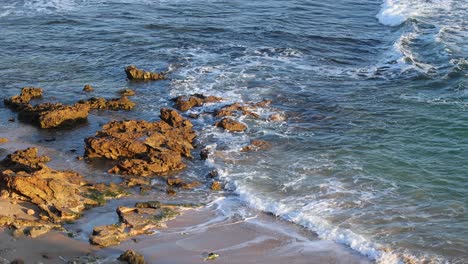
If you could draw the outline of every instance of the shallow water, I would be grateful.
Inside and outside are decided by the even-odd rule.
[[[132,118],[157,119],[160,108],[173,96],[200,93],[222,96],[231,101],[256,101],[264,98],[273,100],[273,107],[260,113],[264,117],[279,111],[288,118],[280,123],[244,118],[250,129],[245,134],[229,134],[206,125],[215,121],[205,115],[194,122],[205,129],[199,135],[199,145],[209,144],[221,154],[205,162],[190,161],[192,168],[183,173],[194,178],[203,178],[207,166],[218,168],[231,190],[239,195],[239,200],[246,205],[275,214],[317,232],[320,237],[343,243],[379,262],[393,263],[406,258],[455,263],[468,262],[467,248],[468,146],[467,103],[468,49],[466,12],[468,1],[416,0],[355,1],[341,0],[326,3],[315,1],[236,1],[54,0],[4,0],[0,10],[0,89],[5,96],[16,94],[22,86],[40,86],[46,89],[45,99],[70,103],[87,96],[80,91],[83,85],[90,82],[96,89],[95,95],[110,97],[123,87],[136,89],[138,106],[133,112],[94,115],[88,124],[68,133],[44,132],[24,139],[36,142],[45,137],[56,136],[56,142],[39,142],[64,153],[63,144],[82,152],[82,134],[90,135],[111,118]],[[127,82],[122,68],[130,63],[149,70],[170,70],[170,79],[162,82],[142,83]],[[235,152],[253,138],[259,138],[275,143],[271,150],[246,154]],[[200,190],[200,200],[207,201],[214,198]],[[1,108],[2,120],[13,114]]]

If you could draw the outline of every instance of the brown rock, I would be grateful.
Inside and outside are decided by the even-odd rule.
[[[146,262],[143,256],[140,254],[132,250],[128,250],[119,256],[118,260],[126,262],[130,264],[146,264]]]
[[[34,215],[35,213],[36,212],[32,209],[29,209],[25,212],[29,215]]]
[[[91,199],[98,194],[108,194],[114,192],[111,186],[94,186],[87,184],[83,177],[79,174],[72,171],[59,171],[51,169],[44,164],[51,160],[45,156],[37,156],[37,148],[29,148],[29,149],[18,151],[7,156],[0,164],[8,169],[0,172],[0,192],[10,198],[29,202],[37,206],[52,222],[60,222],[73,219],[79,216],[82,211],[91,206],[95,206],[99,204],[97,199]],[[28,214],[35,214],[34,210],[28,211]]]
[[[7,143],[9,141],[8,138],[0,138],[0,144],[5,143]]]
[[[42,88],[28,87],[24,87],[21,91],[20,95],[17,95],[10,98],[5,98],[4,101],[5,106],[6,106],[15,111],[18,111],[22,109],[28,105],[31,100],[37,98],[41,98],[42,96]]]
[[[210,189],[214,191],[220,191],[224,188],[222,188],[222,184],[218,181],[214,181],[211,186]]]
[[[118,94],[119,93],[122,96],[134,96],[136,94],[134,90],[127,88],[119,90]]]
[[[97,133],[95,137],[86,138],[85,155],[88,158],[105,158],[113,160],[119,160],[118,164],[109,170],[110,173],[145,176],[160,175],[185,168],[185,164],[182,161],[182,156],[191,157],[192,143],[196,135],[192,128],[191,122],[181,116],[176,110],[166,108],[161,110],[161,117],[162,121],[156,122],[150,122],[134,120],[126,121],[114,121],[104,125],[102,130]]]
[[[158,73],[141,70],[137,68],[133,65],[126,67],[125,70],[127,77],[130,80],[164,80],[165,78],[164,74],[162,72]]]
[[[20,120],[37,125],[42,128],[53,128],[72,125],[79,122],[85,121],[87,118],[89,110],[88,106],[81,104],[76,104],[72,106],[63,105],[59,103],[55,104],[48,103],[45,103],[34,106],[29,105],[25,107],[20,111],[18,116]]]
[[[90,243],[96,245],[103,246],[101,247],[106,247],[119,244],[123,241],[127,240],[131,235],[125,231],[126,226],[123,224],[117,224],[113,225],[109,225],[96,227],[93,230],[92,236],[90,238]]]
[[[223,118],[222,120],[216,123],[215,122],[215,126],[223,128],[223,129],[235,132],[241,132],[246,130],[247,128],[248,127],[244,124],[234,120],[230,118]]]
[[[233,104],[227,105],[219,109],[215,112],[215,117],[220,117],[233,116],[237,114],[235,113],[241,113],[238,115],[248,115],[258,119],[259,115],[253,112],[252,109],[256,107],[249,105],[243,105],[239,103],[235,103]]]
[[[0,163],[4,167],[5,167],[14,172],[24,171],[29,173],[40,170],[46,167],[45,163],[49,162],[51,159],[46,156],[38,156],[38,148],[28,148],[24,150],[19,150],[9,155],[4,159]]]
[[[151,202],[138,203],[133,207],[126,207],[122,206],[117,208],[117,213],[119,216],[120,223],[112,225],[103,226],[94,228],[92,236],[90,238],[91,243],[105,247],[112,245],[116,245],[134,236],[144,234],[152,234],[154,229],[165,227],[165,222],[180,215],[180,207],[184,205],[174,205],[162,204],[156,201]]]
[[[198,107],[203,105],[206,103],[210,103],[222,101],[223,99],[219,97],[211,96],[207,96],[200,94],[194,94],[188,97],[188,98],[184,96],[179,96],[173,99],[174,102],[175,100],[175,105],[178,110],[182,111],[186,111],[194,107]]]
[[[94,91],[94,89],[91,85],[87,84],[86,84],[83,89],[84,92],[90,92]]]
[[[119,98],[115,98],[107,100],[103,98],[98,97],[94,97],[87,100],[81,100],[77,103],[84,105],[87,105],[90,109],[107,110],[115,110],[113,111],[121,110],[128,110],[126,111],[133,109],[136,105],[136,104],[125,96],[123,96]]]
[[[264,150],[268,149],[272,147],[272,144],[266,141],[262,140],[252,140],[250,144],[251,145],[246,146],[241,149],[241,152],[255,151]]]
[[[172,188],[167,188],[166,190],[166,194],[170,196],[173,196],[177,194],[175,190]]]

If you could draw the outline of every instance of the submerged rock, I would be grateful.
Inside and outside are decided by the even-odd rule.
[[[8,138],[0,138],[0,144],[6,143],[9,142]]]
[[[272,147],[272,144],[266,141],[262,140],[252,140],[250,144],[251,145],[246,146],[241,149],[241,152],[256,151],[262,150],[266,150]]]
[[[118,260],[127,262],[129,264],[146,264],[146,262],[143,256],[140,254],[132,250],[126,250],[124,253],[119,256]]]
[[[182,156],[187,157],[191,157],[191,150],[194,148],[192,142],[196,135],[192,128],[191,122],[181,116],[176,110],[163,108],[161,111],[161,121],[153,122],[149,122],[140,120],[120,121],[113,121],[103,126],[102,130],[97,132],[96,136],[85,139],[85,157],[90,158],[104,158],[118,161],[118,164],[108,171],[111,173],[129,175],[148,176],[165,174],[166,173],[183,169],[185,165],[182,161]]]
[[[117,92],[122,96],[134,96],[136,94],[134,90],[127,88],[123,89],[122,89]]]
[[[165,79],[165,75],[161,72],[159,73],[146,71],[139,69],[136,66],[132,65],[127,67],[126,66],[125,70],[127,77],[130,80],[163,80]]]
[[[153,234],[153,230],[165,227],[165,222],[174,218],[181,214],[181,210],[187,206],[179,205],[163,204],[157,201],[149,201],[151,202],[136,203],[134,207],[127,207],[121,206],[117,208],[117,212],[120,223],[112,225],[102,226],[94,228],[90,241],[93,244],[105,247],[118,244],[136,235],[149,234]]]
[[[76,123],[85,121],[87,118],[89,110],[88,106],[80,104],[76,104],[72,106],[64,105],[57,103],[56,104],[50,103],[45,103],[34,106],[29,105],[23,108],[19,113],[18,118],[23,121],[37,125],[42,128],[53,128],[73,125]]]
[[[43,92],[42,88],[30,87],[23,87],[21,91],[20,95],[16,95],[10,98],[5,98],[4,101],[5,106],[15,111],[18,111],[22,109],[28,105],[31,100],[37,98],[41,98],[42,96],[42,92]]]
[[[247,128],[248,127],[244,124],[240,122],[234,120],[230,118],[223,118],[222,120],[216,123],[215,122],[215,126],[223,128],[223,129],[235,132],[242,132],[246,130]]]
[[[218,102],[223,100],[222,98],[213,96],[207,96],[200,94],[194,94],[188,97],[184,96],[179,96],[173,99],[172,99],[175,103],[176,108],[181,111],[186,111],[194,107],[198,107],[208,103]]]
[[[86,84],[83,89],[84,92],[90,92],[94,91],[94,89],[91,85],[87,84]]]

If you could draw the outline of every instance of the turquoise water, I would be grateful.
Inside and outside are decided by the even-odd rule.
[[[28,85],[45,87],[47,100],[59,100],[68,103],[87,96],[80,92],[84,84],[90,83],[98,89],[100,96],[115,96],[115,92],[123,87],[136,88],[138,107],[134,112],[116,115],[121,118],[156,118],[158,111],[172,96],[199,93],[223,96],[229,101],[256,101],[264,98],[273,100],[273,107],[260,112],[263,118],[276,111],[287,117],[284,122],[243,119],[250,127],[245,134],[229,134],[209,126],[215,121],[207,115],[193,122],[204,129],[199,136],[200,145],[210,144],[219,155],[193,166],[218,168],[229,189],[247,206],[270,212],[310,229],[321,237],[343,243],[381,263],[395,263],[406,258],[444,263],[467,263],[468,219],[466,210],[468,193],[468,96],[466,82],[468,74],[467,1],[379,0],[352,1],[342,0],[324,3],[320,1],[194,1],[92,0],[16,1],[4,0],[0,10],[0,89],[5,96],[16,94],[19,88]],[[154,83],[130,83],[125,80],[123,67],[130,64],[151,70],[170,70],[170,80]],[[255,137],[275,143],[271,150],[240,155],[237,150]],[[92,123],[86,128],[91,135],[96,128]],[[82,147],[81,139],[74,144]]]

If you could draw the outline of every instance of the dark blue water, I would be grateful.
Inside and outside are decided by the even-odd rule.
[[[206,116],[195,122],[205,129],[199,134],[200,145],[209,144],[220,154],[206,162],[206,166],[218,168],[227,185],[245,205],[270,212],[317,232],[320,237],[343,243],[381,263],[395,263],[406,259],[456,263],[467,262],[468,220],[466,209],[468,193],[468,96],[466,81],[468,74],[467,1],[380,0],[294,1],[235,1],[53,0],[3,0],[0,9],[0,89],[5,96],[11,96],[24,86],[40,86],[46,89],[46,99],[70,103],[87,96],[80,91],[85,83],[93,84],[100,96],[112,97],[123,86],[137,90],[138,109],[129,113],[118,113],[117,117],[154,119],[172,96],[200,93],[222,96],[229,101],[273,100],[272,107],[259,112],[261,120],[243,119],[250,129],[244,134],[229,134],[206,125],[216,121]],[[125,78],[123,67],[131,64],[150,70],[170,70],[170,80],[154,83],[130,83]],[[274,142],[272,150],[241,155],[236,151],[254,137]],[[273,112],[287,117],[284,122],[271,122],[266,119]],[[93,133],[96,128],[92,125],[80,129]],[[9,115],[8,110],[2,108],[2,115]]]

